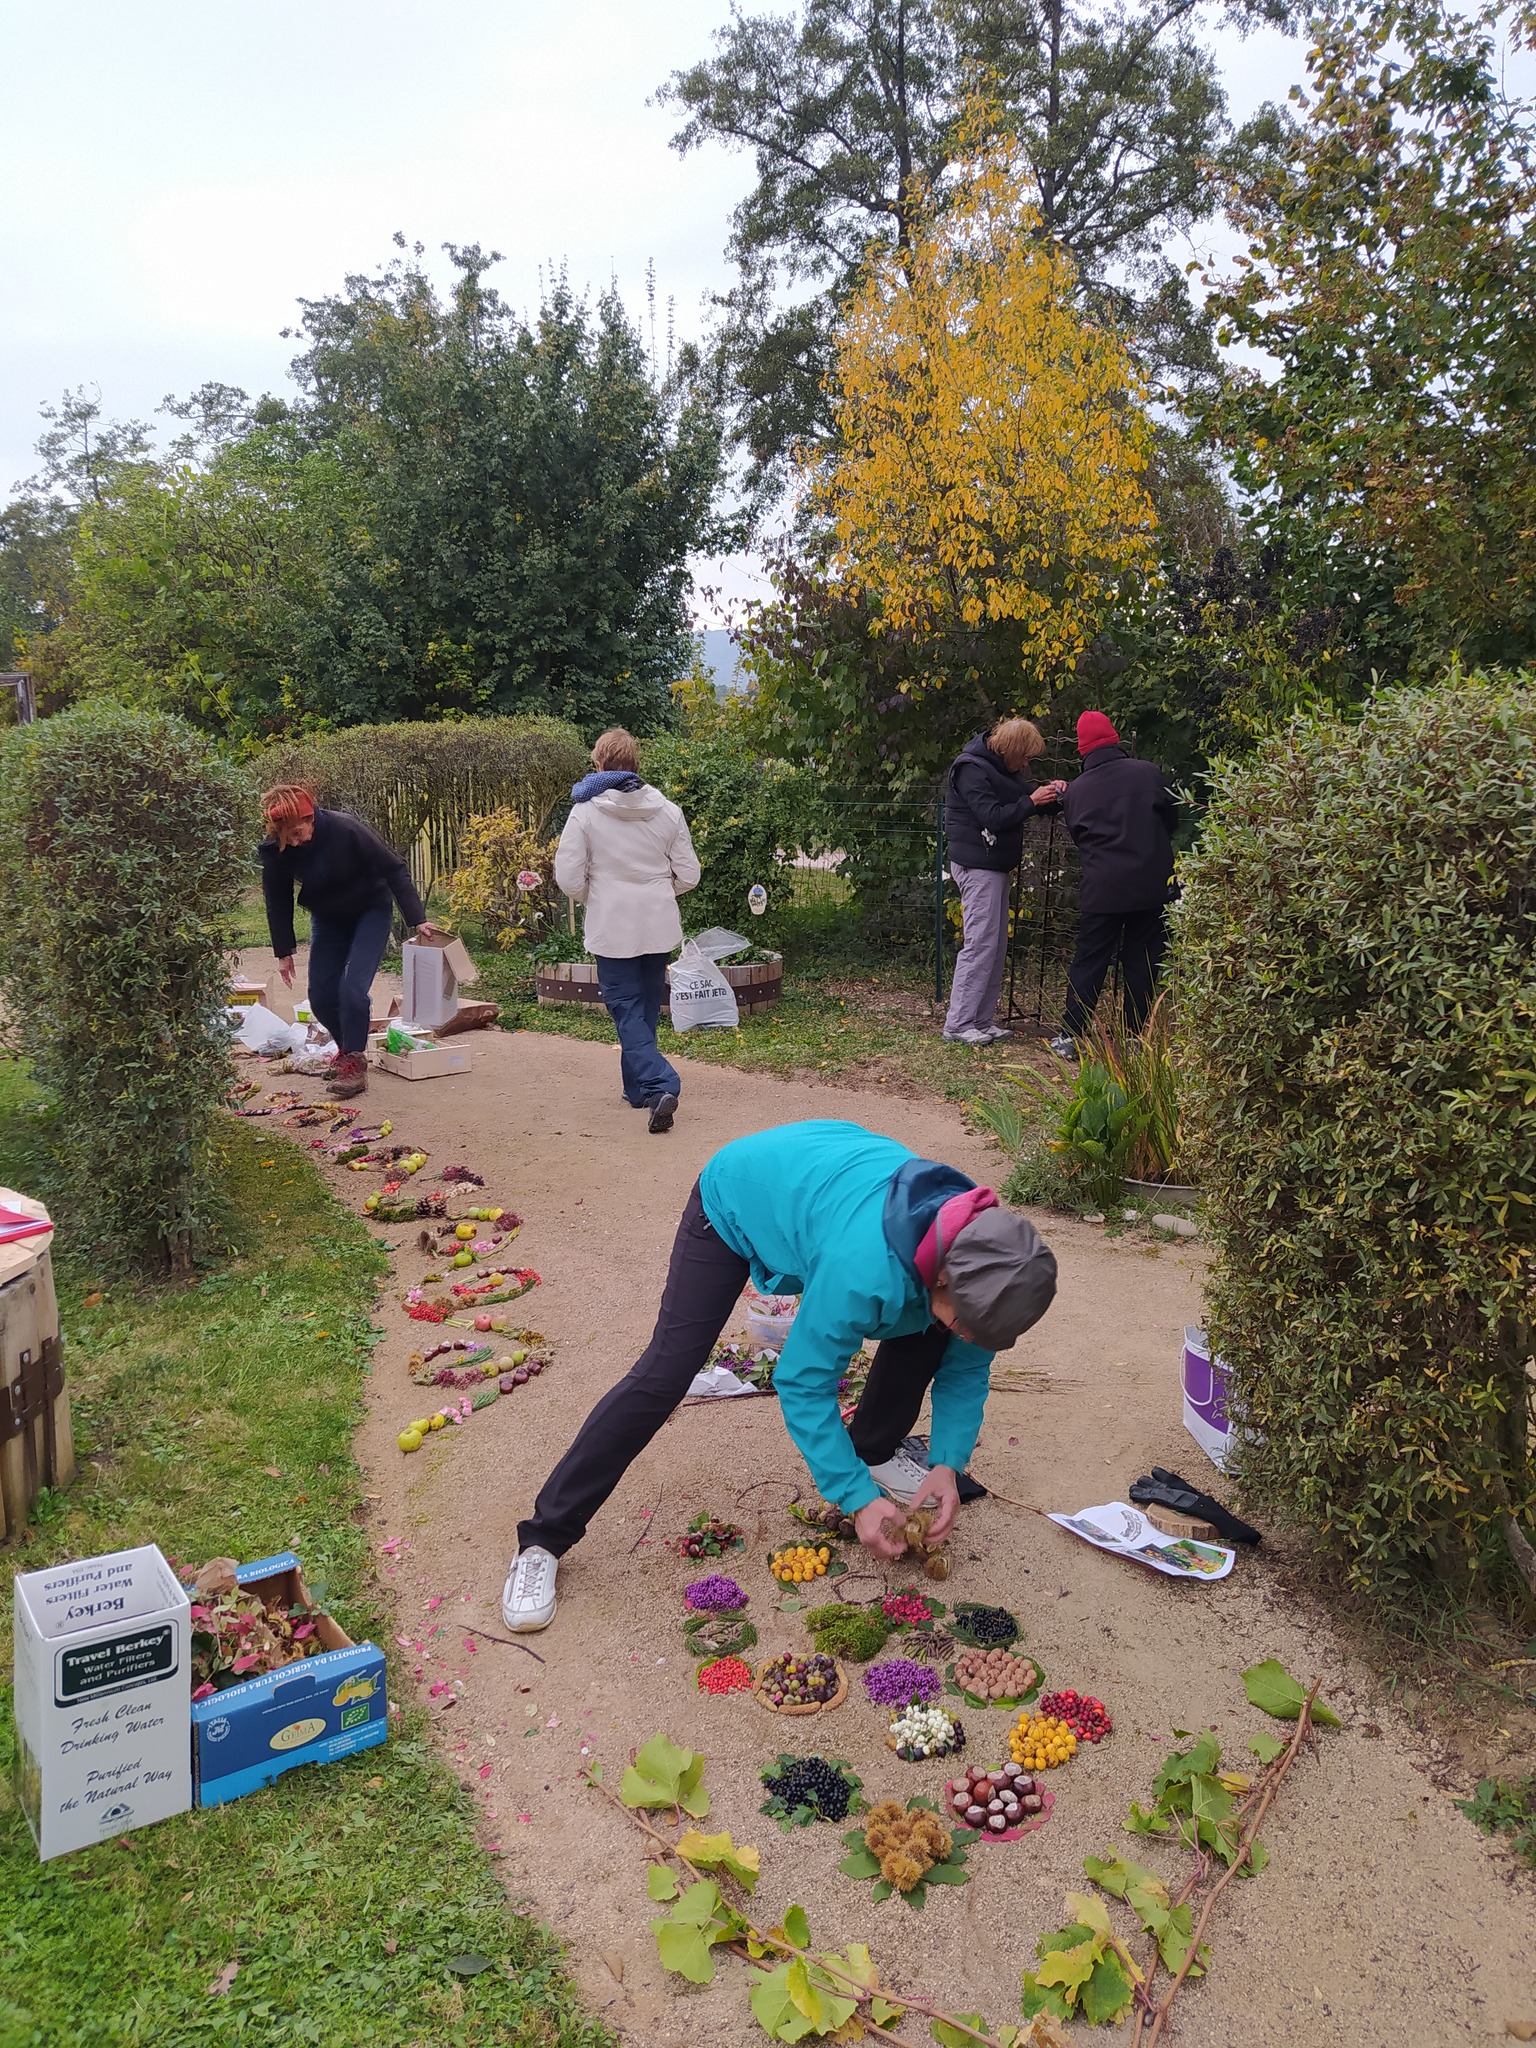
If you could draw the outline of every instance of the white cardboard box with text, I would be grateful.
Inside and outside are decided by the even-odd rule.
[[[190,1601],[158,1547],[151,1545],[19,1575],[14,1582],[15,1636],[16,1789],[43,1861],[165,1818],[191,1805],[190,1682]]]

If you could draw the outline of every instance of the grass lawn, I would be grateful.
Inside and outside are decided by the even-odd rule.
[[[8,1684],[0,1696],[0,1899],[0,2048],[230,2042],[397,2048],[597,2048],[611,2037],[580,2010],[552,1940],[509,1905],[473,1830],[470,1802],[415,1715],[394,1719],[388,1744],[336,1765],[291,1773],[271,1789],[40,1866],[8,1782],[13,1735]],[[392,1646],[393,1634],[358,1521],[362,1482],[350,1448],[373,1343],[371,1305],[385,1267],[378,1246],[294,1153],[231,1121],[222,1144],[235,1241],[226,1265],[177,1291],[111,1290],[87,1307],[93,1276],[70,1267],[66,1248],[56,1265],[82,1474],[72,1490],[45,1500],[41,1522],[2,1554],[6,1574],[154,1539],[179,1563],[295,1549],[351,1635]],[[41,1104],[17,1066],[0,1064],[0,1180],[33,1186]],[[450,1959],[484,1957],[492,1967],[460,1975]],[[10,1673],[8,1598],[0,1652]]]

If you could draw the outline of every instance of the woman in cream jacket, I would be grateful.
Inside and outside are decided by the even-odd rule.
[[[595,770],[573,788],[573,806],[556,850],[555,879],[562,892],[585,905],[585,944],[597,963],[602,994],[619,1036],[623,1093],[630,1106],[648,1110],[650,1132],[670,1130],[680,1097],[680,1077],[656,1046],[656,1028],[664,995],[667,960],[684,936],[675,898],[698,885],[701,871],[681,809],[639,778],[637,743],[627,731],[615,728],[601,735],[591,751]]]

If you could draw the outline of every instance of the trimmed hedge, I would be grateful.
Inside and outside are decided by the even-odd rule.
[[[460,865],[460,844],[472,818],[502,810],[515,810],[533,831],[549,837],[572,786],[591,766],[577,729],[551,717],[527,716],[356,726],[263,754],[256,769],[265,786],[289,780],[309,784],[325,805],[354,812],[406,855],[423,896]]]
[[[72,1243],[112,1266],[145,1273],[185,1270],[204,1240],[215,1212],[211,1177],[214,1115],[230,1083],[225,921],[248,882],[257,815],[247,777],[179,718],[100,701],[7,733],[0,749],[0,994],[13,1041],[56,1100],[57,1190]]]
[[[1536,1583],[1532,1309],[1536,1242],[1536,694],[1524,680],[1473,677],[1374,699],[1356,727],[1325,718],[1298,720],[1253,761],[1220,769],[1201,847],[1185,864],[1177,943],[1187,1132],[1218,1255],[1208,1294],[1210,1334],[1232,1377],[1246,1487],[1313,1526],[1359,1587],[1399,1593],[1427,1573],[1507,1579],[1511,1560]]]

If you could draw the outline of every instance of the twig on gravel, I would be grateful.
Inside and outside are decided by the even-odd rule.
[[[778,1505],[786,1509],[802,1500],[802,1490],[787,1479],[777,1478],[769,1478],[752,1483],[737,1493],[734,1504],[744,1505],[748,1495],[770,1486],[786,1488],[789,1498]]]
[[[644,1542],[648,1541],[656,1520],[664,1494],[663,1489],[646,1520],[643,1530],[630,1547],[628,1554],[632,1555]]]
[[[847,1602],[845,1588],[854,1584],[867,1583],[886,1584],[883,1575],[871,1572],[846,1573],[832,1581],[832,1588],[836,1600],[847,1604],[864,1605],[864,1601]]]
[[[991,2036],[920,1998],[866,1983],[846,1972],[830,1956],[798,1949],[779,1932],[759,1928],[743,1915],[748,1939],[784,1959],[795,1960],[810,1955],[816,1965],[862,2005],[878,1994],[889,2002],[943,2024],[963,2038],[989,2044]],[[587,1768],[580,1775],[657,1846],[663,1857],[678,1862],[696,1880],[718,1881],[719,1873],[706,1871],[689,1860],[636,1810],[628,1807]],[[861,2013],[860,2018],[867,2031],[877,2038],[897,2039],[877,2027],[870,2017]],[[744,1958],[766,1972],[774,1965],[747,1952]],[[731,1943],[734,1953],[745,1953],[737,1944]]]
[[[986,1488],[988,1497],[1015,1508],[1038,1515],[1044,1518],[1049,1518],[1046,1511],[1035,1505],[1017,1500],[999,1491],[989,1483],[973,1473]]]
[[[465,1632],[491,1642],[521,1650],[542,1664],[547,1661],[526,1644],[513,1638],[496,1636],[464,1623]]]

